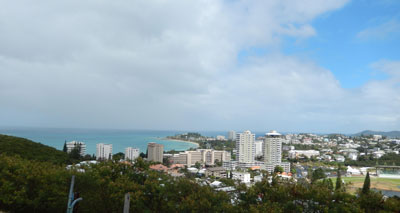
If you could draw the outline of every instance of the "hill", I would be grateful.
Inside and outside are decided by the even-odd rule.
[[[387,132],[379,131],[366,130],[355,134],[353,134],[353,136],[370,135],[379,135],[386,136],[390,138],[393,138],[400,137],[400,131],[391,131]]]
[[[8,156],[18,155],[24,159],[40,161],[45,161],[60,164],[62,164],[66,162],[69,156],[65,153],[52,147],[51,147],[38,143],[32,141],[27,139],[13,136],[4,135],[0,134],[0,154],[10,155]]]

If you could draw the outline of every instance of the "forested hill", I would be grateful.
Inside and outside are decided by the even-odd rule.
[[[24,159],[40,161],[45,161],[60,164],[65,163],[68,158],[67,153],[65,153],[52,147],[51,147],[38,143],[32,141],[27,139],[13,136],[4,135],[0,134],[0,154],[3,154],[11,156],[18,155]]]
[[[378,131],[366,130],[361,132],[360,132],[353,135],[354,136],[358,136],[365,135],[363,136],[370,135],[379,135],[386,136],[390,138],[399,138],[400,136],[400,131],[392,131],[388,132]]]

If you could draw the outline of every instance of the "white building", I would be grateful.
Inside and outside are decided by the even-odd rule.
[[[221,135],[217,135],[216,138],[216,140],[225,141],[226,140],[225,136]]]
[[[108,160],[112,159],[112,144],[108,144],[100,143],[96,145],[96,159],[99,160]]]
[[[234,171],[236,172],[232,172],[232,179],[237,180],[238,180],[243,183],[250,183],[251,179],[250,173],[244,172],[240,172]]]
[[[239,162],[249,163],[254,162],[255,158],[255,134],[252,134],[251,131],[247,130],[242,133],[237,133],[236,136],[236,145],[237,153],[236,158],[237,158]]]
[[[126,149],[125,147],[125,159],[128,160],[134,160],[139,157],[140,152],[138,148],[127,147]]]
[[[273,130],[266,134],[265,137],[263,145],[264,165],[264,169],[271,173],[273,172],[276,166],[279,166],[283,168],[285,172],[290,172],[290,163],[288,162],[282,162],[282,143],[284,139],[283,138],[281,134]]]
[[[256,140],[255,143],[255,155],[258,156],[263,156],[263,141],[261,140]]]
[[[86,151],[86,146],[84,142],[76,141],[70,141],[72,142],[67,142],[66,145],[67,149],[67,153],[70,153],[73,149],[81,147],[80,148],[80,155],[83,156],[85,155]]]
[[[236,132],[232,130],[228,132],[228,140],[232,140],[232,141],[236,139]]]
[[[283,141],[281,134],[276,132],[277,131],[271,131],[265,135],[265,137],[263,147],[264,162],[267,164],[279,164],[281,163],[282,153],[282,139]]]
[[[319,156],[320,154],[320,152],[316,150],[291,150],[288,152],[288,156],[290,159],[294,159],[302,156],[307,156],[305,157],[311,158],[313,156]]]
[[[220,163],[224,162],[229,161],[231,160],[231,156],[230,152],[220,150],[206,149],[198,149],[195,151],[189,151],[181,152],[178,154],[174,154],[171,159],[173,163],[178,164],[183,164],[189,167],[195,165],[197,161],[198,162],[202,164],[204,164],[208,166],[213,166],[216,162],[220,162]]]

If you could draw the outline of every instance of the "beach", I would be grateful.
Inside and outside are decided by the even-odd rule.
[[[192,141],[188,141],[176,139],[164,138],[161,139],[163,140],[177,142],[189,143],[197,146],[198,148],[199,144],[196,142]]]

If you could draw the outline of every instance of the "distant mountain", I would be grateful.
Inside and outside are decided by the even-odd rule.
[[[391,131],[387,132],[379,131],[366,130],[364,131],[363,131],[359,133],[354,134],[353,136],[370,135],[381,135],[386,136],[390,138],[393,138],[400,137],[400,131]]]
[[[24,159],[40,161],[46,161],[58,164],[64,164],[68,158],[68,154],[55,148],[38,143],[32,141],[24,138],[17,137],[5,135],[0,134],[0,154],[9,155],[13,156],[18,155]]]

